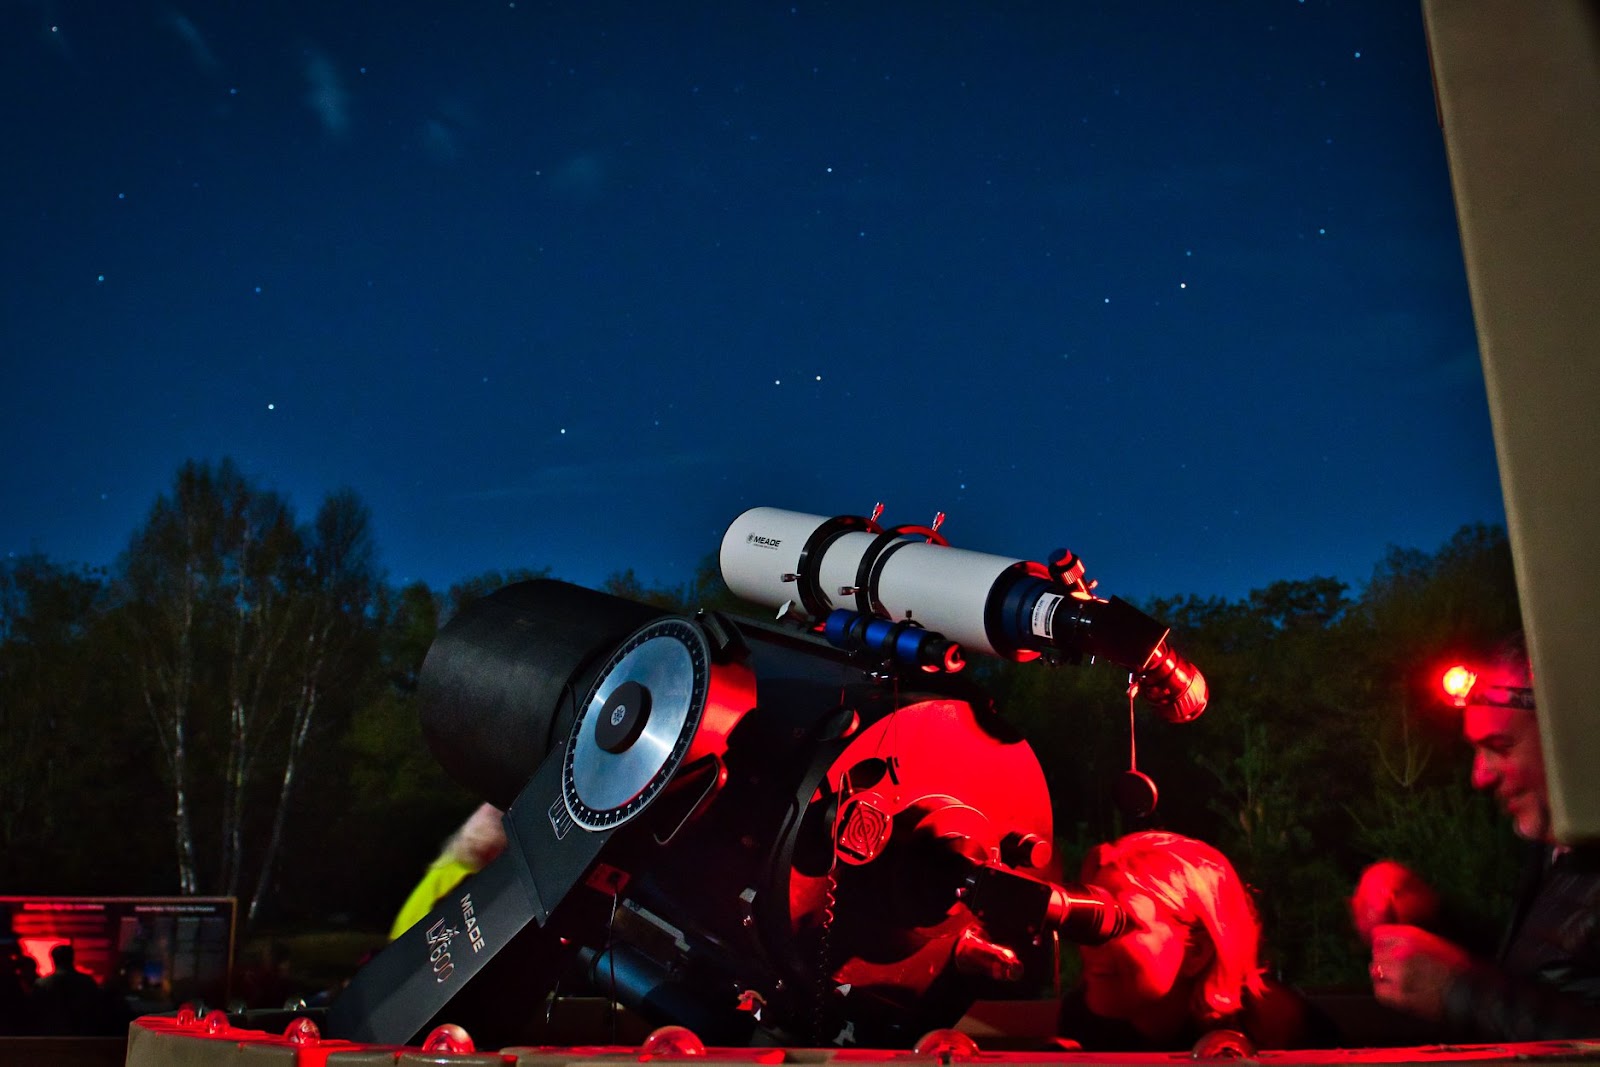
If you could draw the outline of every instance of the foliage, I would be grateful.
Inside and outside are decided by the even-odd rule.
[[[1470,791],[1459,772],[1454,780],[1406,785],[1381,780],[1369,804],[1353,815],[1357,840],[1370,855],[1395,858],[1413,869],[1440,890],[1446,912],[1462,931],[1497,931],[1512,903],[1521,850],[1507,823],[1487,797]]]
[[[160,759],[138,718],[128,715],[131,696],[108,622],[111,606],[104,575],[30,556],[0,562],[0,802],[0,893],[21,891],[45,881],[59,892],[100,893],[108,871],[128,891],[151,891],[164,886],[158,871],[165,858],[160,838],[116,832],[132,822],[160,826],[162,807],[143,770]]]
[[[462,607],[505,586],[531,580],[551,578],[549,568],[530,569],[520,568],[509,571],[489,571],[452,585],[434,619],[434,626],[448,622]],[[427,636],[431,643],[432,635],[431,629]]]
[[[111,584],[103,653],[117,660],[118,707],[144,717],[158,757],[133,765],[159,773],[170,808],[164,822],[171,827],[176,890],[247,897],[247,919],[254,919],[267,895],[300,770],[320,771],[309,744],[332,718],[346,717],[364,688],[374,621],[370,613],[380,579],[366,509],[350,490],[330,495],[309,527],[298,526],[287,500],[252,483],[230,460],[214,464],[187,462],[132,537]]]
[[[297,771],[315,729],[321,731],[329,714],[348,716],[355,702],[374,681],[370,667],[376,633],[374,613],[380,579],[369,513],[353,492],[347,489],[332,494],[323,502],[310,529],[300,535],[302,560],[288,572],[296,606],[288,664],[290,679],[288,741],[271,828],[246,917],[253,925],[267,896],[297,781]]]
[[[384,581],[365,508],[350,490],[331,495],[303,526],[287,501],[226,462],[185,464],[108,575],[29,556],[0,563],[0,874],[0,892],[237,892],[259,918],[383,929],[412,884],[477,798],[444,774],[422,740],[415,701],[421,665],[437,632],[466,602],[515,581],[553,577],[547,569],[484,573],[437,592],[421,582],[396,589]],[[1386,855],[1408,862],[1437,884],[1465,924],[1494,924],[1513,881],[1515,844],[1499,815],[1467,785],[1456,722],[1434,712],[1431,666],[1495,640],[1519,624],[1509,550],[1502,530],[1466,525],[1435,552],[1393,548],[1358,591],[1327,577],[1278,581],[1239,600],[1174,596],[1142,606],[1173,628],[1174,644],[1203,668],[1212,691],[1209,711],[1193,724],[1168,723],[1139,700],[1130,710],[1126,674],[1097,664],[1053,666],[979,659],[968,670],[1038,753],[1054,803],[1060,877],[1070,880],[1091,844],[1154,825],[1207,839],[1225,851],[1254,888],[1267,933],[1269,963],[1291,981],[1326,986],[1360,979],[1361,952],[1348,928],[1346,898],[1362,865]],[[711,554],[683,587],[649,584],[630,568],[609,576],[602,591],[679,613],[702,609],[765,617],[729,595]],[[1134,757],[1162,792],[1157,812],[1141,821],[1116,809],[1112,787]]]

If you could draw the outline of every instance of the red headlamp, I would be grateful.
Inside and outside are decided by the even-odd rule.
[[[1469,667],[1457,664],[1446,670],[1441,679],[1441,685],[1455,707],[1461,708],[1471,705],[1481,705],[1512,708],[1533,709],[1535,705],[1534,689],[1528,687],[1493,684]]]

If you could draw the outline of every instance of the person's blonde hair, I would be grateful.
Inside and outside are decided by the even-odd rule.
[[[1213,946],[1213,959],[1202,978],[1195,1009],[1202,1022],[1209,1023],[1241,1011],[1245,992],[1260,996],[1265,987],[1258,961],[1260,925],[1247,889],[1230,862],[1221,852],[1204,842],[1170,832],[1138,832],[1092,848],[1083,863],[1081,880],[1093,884],[1102,873],[1113,872],[1169,909],[1182,926],[1202,928]]]

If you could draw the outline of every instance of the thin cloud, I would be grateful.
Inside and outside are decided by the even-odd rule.
[[[421,128],[421,139],[424,147],[430,156],[440,162],[453,163],[460,157],[460,149],[454,129],[443,120],[437,117],[429,117],[423,121]]]
[[[588,200],[600,196],[607,177],[605,165],[600,157],[591,153],[582,153],[568,158],[555,168],[551,176],[551,187],[558,192],[574,198]]]
[[[451,164],[460,159],[465,148],[480,128],[480,124],[472,109],[460,101],[446,100],[440,102],[421,122],[420,137],[424,150],[439,163]]]
[[[309,50],[304,70],[308,86],[304,100],[316,114],[327,132],[336,137],[342,136],[348,128],[350,120],[349,95],[342,82],[333,63],[326,55],[316,50]]]
[[[220,62],[202,33],[192,20],[179,11],[172,10],[167,13],[167,23],[185,45],[197,66],[208,72],[216,72],[220,67]]]

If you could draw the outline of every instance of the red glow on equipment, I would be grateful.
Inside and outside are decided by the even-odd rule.
[[[1167,721],[1176,723],[1191,722],[1203,712],[1208,702],[1208,686],[1204,677],[1196,668],[1173,652],[1164,637],[1148,657],[1144,667],[1138,674],[1140,689]]]
[[[970,1035],[953,1028],[943,1028],[931,1031],[918,1040],[911,1051],[916,1055],[936,1057],[942,1063],[975,1059],[980,1055],[980,1047]]]
[[[70,939],[57,937],[20,937],[18,943],[23,954],[33,959],[38,968],[37,977],[46,977],[54,973],[56,967],[50,953],[57,946],[70,944]]]
[[[1441,681],[1444,690],[1456,707],[1465,707],[1468,694],[1477,680],[1477,674],[1465,666],[1457,664],[1444,671]]]

